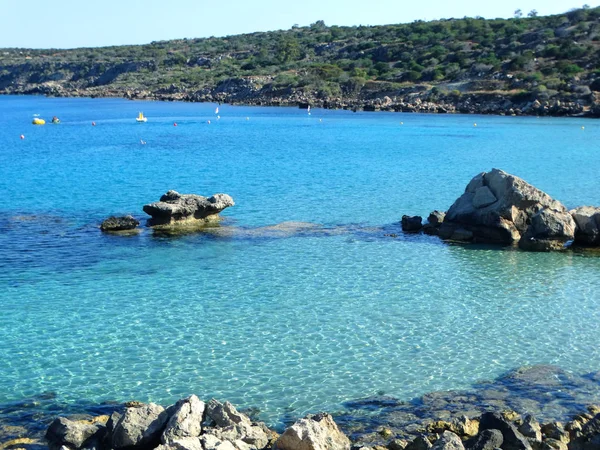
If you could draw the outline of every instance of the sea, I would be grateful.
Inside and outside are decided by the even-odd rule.
[[[519,176],[570,207],[600,204],[600,122],[589,119],[359,112],[287,108],[104,99],[1,96],[0,109],[0,405],[17,405],[34,398],[51,399],[57,414],[64,407],[136,400],[166,405],[193,393],[206,400],[214,397],[252,410],[271,426],[309,412],[342,410],[348,401],[378,395],[408,400],[429,392],[464,389],[522,366],[552,365],[577,374],[600,371],[600,257],[586,253],[527,253],[508,248],[447,244],[432,236],[403,234],[399,224],[402,215],[427,215],[434,210],[446,211],[475,174],[497,168]],[[170,189],[203,195],[229,193],[237,204],[223,212],[221,227],[193,234],[164,236],[144,227],[143,205],[155,201]],[[103,234],[98,227],[107,216],[132,214],[142,222],[142,232],[126,236]],[[46,126],[31,125],[33,117],[45,118]],[[140,111],[149,119],[146,123],[135,123]]]

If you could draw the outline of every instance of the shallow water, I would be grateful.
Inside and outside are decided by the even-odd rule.
[[[239,406],[259,408],[261,419],[276,425],[286,416],[299,416],[308,411],[342,409],[344,402],[382,392],[404,400],[434,390],[463,389],[523,365],[554,364],[579,374],[600,369],[598,338],[600,259],[578,254],[531,254],[494,248],[445,245],[434,237],[401,235],[397,223],[402,214],[426,214],[433,209],[447,209],[474,174],[497,167],[522,177],[568,205],[599,204],[600,123],[570,119],[358,113],[280,108],[220,107],[221,120],[214,116],[215,105],[125,101],[113,99],[50,99],[31,97],[0,97],[0,362],[0,405],[51,391],[62,404],[138,399],[166,404],[191,393],[228,400]],[[108,215],[130,213],[143,218],[142,204],[157,200],[167,189],[210,195],[219,191],[231,194],[237,205],[225,211],[224,230],[172,238],[148,233],[127,237],[100,234],[97,224]],[[57,114],[63,123],[35,128],[29,121],[36,112],[47,119]],[[318,224],[318,228],[290,226],[263,228],[289,221]],[[139,109],[150,119],[145,125],[134,123]]]

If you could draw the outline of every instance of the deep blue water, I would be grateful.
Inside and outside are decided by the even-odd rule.
[[[301,109],[220,106],[220,120],[213,114],[216,105],[126,101],[118,99],[55,99],[0,96],[0,404],[52,391],[61,402],[148,400],[166,404],[188,394],[226,399],[240,406],[261,408],[261,419],[276,424],[284,414],[299,416],[308,411],[337,409],[345,401],[381,392],[405,399],[430,391],[464,387],[526,364],[555,364],[578,373],[600,369],[599,323],[600,259],[577,254],[534,254],[494,249],[445,245],[434,237],[401,235],[397,223],[403,214],[427,215],[432,209],[447,209],[475,174],[496,167],[520,176],[571,207],[600,203],[600,122],[578,119],[424,115],[313,110],[311,117]],[[237,205],[225,211],[224,232],[164,238],[147,231],[131,237],[102,235],[97,226],[107,215],[131,213],[143,219],[142,204],[155,201],[169,189],[206,195],[222,192],[232,195]],[[289,221],[319,224],[317,229],[286,226],[284,233],[263,228]],[[62,124],[30,125],[34,113],[48,120],[57,114]],[[146,124],[135,123],[138,110],[150,118]]]

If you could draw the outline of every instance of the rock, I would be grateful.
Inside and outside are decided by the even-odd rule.
[[[437,421],[429,424],[426,428],[427,432],[440,434],[445,431],[449,431],[459,436],[464,436],[468,437],[475,436],[478,432],[478,428],[479,424],[477,420],[472,420],[465,416],[456,418],[449,422],[443,421]]]
[[[455,434],[449,431],[444,431],[440,438],[436,441],[431,450],[464,450],[464,446],[460,438]]]
[[[439,211],[438,210],[434,210],[429,214],[428,219],[428,223],[434,226],[440,226],[443,222],[447,213]]]
[[[429,450],[432,446],[431,442],[425,437],[425,436],[421,435],[416,437],[413,441],[408,444],[405,450]]]
[[[221,403],[215,399],[211,399],[206,406],[206,413],[209,418],[213,420],[218,427],[227,427],[243,423],[251,425],[251,421],[249,417],[237,411],[237,409],[229,402]]]
[[[475,193],[472,202],[473,206],[478,209],[488,206],[496,202],[497,199],[492,192],[487,186],[482,186],[475,189]]]
[[[593,418],[583,425],[580,436],[570,442],[568,446],[570,450],[597,450],[600,446],[600,413],[593,417]]]
[[[558,422],[550,422],[552,423],[545,424],[541,427],[541,431],[546,438],[553,439],[560,441],[567,444],[570,442],[570,436],[568,432],[563,427],[562,423]]]
[[[576,224],[575,241],[576,244],[584,246],[600,246],[600,207],[582,206],[570,211],[571,214]]]
[[[498,430],[494,429],[487,429],[482,431],[476,436],[466,442],[465,445],[468,450],[492,450],[496,448],[501,448],[503,443],[503,437],[502,433]]]
[[[135,447],[156,446],[160,443],[160,438],[169,418],[168,414],[162,406],[152,403],[138,407],[128,407],[115,426],[112,437],[112,444],[114,449],[129,447]]]
[[[405,450],[408,444],[407,440],[401,439],[392,439],[386,446],[388,450]]]
[[[155,448],[155,450],[204,450],[201,441],[199,437],[185,437],[187,438],[171,439],[167,444],[163,444]]]
[[[165,444],[176,439],[195,437],[201,436],[201,426],[204,419],[205,404],[201,401],[194,394],[189,397],[178,401],[170,412],[171,416],[163,433],[161,439],[162,443]]]
[[[76,449],[82,448],[87,442],[95,438],[98,438],[98,434],[106,429],[101,424],[93,424],[83,421],[72,421],[66,418],[61,417],[54,420],[50,425],[46,432],[45,436],[49,443],[50,449],[58,449],[63,446],[65,446]]]
[[[131,230],[135,229],[139,225],[139,221],[130,215],[126,216],[116,217],[117,216],[112,216],[103,221],[100,227],[101,230],[105,232],[113,232]]]
[[[572,217],[569,213],[545,208],[534,215],[531,219],[531,223],[524,235],[520,238],[519,247],[524,250],[533,251],[544,251],[561,250],[565,248],[565,244],[575,238],[575,223]]]
[[[285,431],[277,440],[274,445],[275,448],[281,450],[350,450],[350,441],[339,429],[330,414],[320,413],[321,414],[308,415],[304,418],[299,420]]]
[[[190,222],[193,224],[206,224],[214,221],[218,221],[218,215],[222,210],[235,204],[232,198],[226,194],[216,194],[208,198],[202,196],[191,194],[179,194],[178,192],[171,190],[161,197],[159,202],[144,205],[143,211],[153,217],[147,222],[151,226],[165,226]]]
[[[236,424],[225,427],[218,427],[206,431],[206,433],[214,436],[223,441],[231,441],[229,442],[241,441],[257,449],[263,449],[269,444],[269,431],[265,425],[261,423],[255,425],[245,422]]]
[[[509,245],[517,243],[526,232],[533,216],[544,209],[567,213],[566,208],[559,202],[551,198],[550,196],[519,178],[497,169],[493,169],[489,172],[479,174],[470,181],[463,195],[455,201],[447,213],[440,231],[440,237],[447,239],[451,238],[455,230],[462,228],[473,233],[473,238],[476,242],[495,243]],[[492,195],[496,199],[493,203],[489,203],[492,199]]]
[[[488,412],[482,415],[480,421],[480,431],[495,429],[501,431],[503,438],[502,450],[531,450],[532,448],[530,444],[527,440],[517,429],[515,425],[503,418],[500,414]]]
[[[524,419],[522,424],[518,427],[518,431],[526,437],[531,438],[537,441],[542,441],[542,436],[541,427],[537,420],[531,415],[527,415]]]
[[[422,218],[419,216],[411,216],[403,215],[401,221],[402,230],[405,232],[411,232],[409,233],[419,232],[422,227]]]
[[[252,450],[249,446],[238,440],[236,445],[230,441],[218,439],[215,435],[207,434],[201,437],[202,446],[204,450]]]
[[[439,230],[439,235],[444,239],[455,241],[469,241],[473,240],[474,236],[473,231],[466,229],[462,227],[456,227],[448,223],[444,222],[441,226]]]
[[[545,439],[541,446],[541,450],[568,450],[568,447],[566,443],[550,438],[549,439]]]

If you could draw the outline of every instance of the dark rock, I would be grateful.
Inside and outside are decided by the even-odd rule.
[[[424,436],[423,435],[419,435],[412,441],[406,446],[405,450],[428,450],[433,447],[432,446],[431,442]]]
[[[570,211],[571,214],[576,224],[575,241],[576,244],[584,246],[600,246],[600,207],[582,206]]]
[[[531,223],[524,235],[520,238],[519,247],[524,250],[531,251],[548,251],[564,249],[567,242],[572,241],[575,237],[575,223],[571,215],[567,212],[554,210],[549,208],[545,208],[540,211],[531,217]]]
[[[558,440],[550,438],[546,439],[545,439],[541,445],[540,449],[543,450],[568,450],[568,448],[567,444]]]
[[[531,415],[527,415],[524,419],[522,424],[518,428],[519,432],[526,437],[535,439],[537,441],[542,441],[542,434],[541,427],[537,420]]]
[[[447,213],[439,211],[438,210],[434,210],[429,214],[428,219],[428,223],[434,226],[440,226],[443,222]]]
[[[570,442],[569,447],[570,450],[598,450],[600,447],[600,413],[593,417],[593,418],[583,425],[580,436]]]
[[[149,446],[156,447],[160,442],[160,438],[169,418],[168,414],[162,406],[151,403],[138,407],[128,407],[115,426],[112,437],[112,444],[114,449],[118,449],[128,447],[145,447]]]
[[[455,434],[449,431],[444,431],[440,438],[436,441],[431,450],[464,450],[464,446],[460,438]]]
[[[99,424],[93,424],[81,421],[72,421],[66,418],[61,417],[54,420],[49,427],[45,435],[51,449],[58,449],[64,446],[76,449],[84,447],[86,443],[94,438],[100,439],[99,433],[103,432],[105,428]]]
[[[409,216],[405,215],[402,217],[401,224],[403,232],[408,232],[412,233],[419,232],[422,228],[422,218],[419,216]]]
[[[552,423],[545,424],[541,427],[541,431],[546,438],[554,439],[568,444],[570,440],[570,436],[568,432],[563,427],[562,423],[558,422],[550,422]]]
[[[139,221],[133,217],[133,216],[129,215],[120,217],[112,216],[103,221],[100,227],[102,231],[109,232],[131,230],[135,229],[139,225]]]
[[[532,448],[530,444],[527,440],[517,429],[514,424],[511,423],[501,416],[500,414],[488,412],[482,415],[480,421],[480,429],[481,431],[485,430],[496,429],[502,433],[503,439],[503,450],[531,450]]]
[[[408,444],[407,440],[401,439],[392,439],[387,445],[388,450],[405,450]]]
[[[468,450],[492,450],[496,448],[501,448],[503,443],[503,437],[502,433],[498,430],[494,429],[487,429],[482,431],[476,436],[466,441],[465,446]]]

